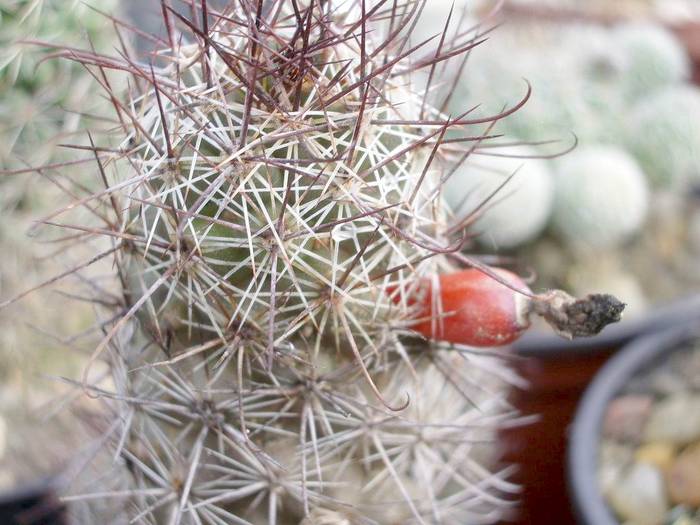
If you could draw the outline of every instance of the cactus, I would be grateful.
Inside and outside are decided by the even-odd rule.
[[[462,304],[475,292],[483,303],[494,293],[494,314],[515,316],[511,323],[499,317],[498,330],[523,331],[532,312],[540,314],[565,335],[590,335],[620,316],[622,305],[606,295],[576,300],[561,292],[533,295],[522,282],[459,252],[468,236],[450,221],[442,202],[446,159],[466,159],[490,138],[470,133],[511,113],[516,107],[482,120],[443,114],[410,88],[412,74],[422,69],[443,71],[446,61],[474,48],[478,29],[421,56],[421,42],[408,44],[407,36],[424,3],[285,1],[231,2],[220,12],[203,2],[193,7],[193,20],[179,15],[163,2],[166,40],[147,65],[135,58],[66,50],[62,55],[97,70],[131,75],[127,99],[114,94],[105,75],[101,82],[117,113],[112,148],[94,148],[97,175],[108,187],[76,197],[66,214],[82,206],[104,223],[79,225],[63,220],[61,226],[112,243],[91,261],[114,257],[116,287],[95,283],[105,315],[100,339],[78,384],[104,402],[105,437],[115,472],[73,487],[69,501],[117,501],[120,510],[98,522],[306,524],[313,523],[495,523],[511,510],[517,488],[507,480],[513,468],[497,465],[496,432],[518,416],[507,401],[508,385],[519,383],[495,352],[420,336],[425,321],[449,325],[450,314],[440,304]],[[440,276],[468,264],[479,269],[460,274],[482,283],[457,297],[440,288]],[[95,380],[97,362],[107,362],[112,379]],[[491,324],[485,318],[479,328],[480,342]],[[61,223],[61,209],[49,221]],[[483,273],[495,280],[485,287]]]
[[[56,144],[66,139],[79,128],[80,112],[87,114],[100,104],[99,98],[91,97],[92,76],[80,66],[68,62],[42,61],[44,55],[36,44],[43,41],[60,41],[65,44],[84,46],[86,36],[97,50],[103,51],[116,41],[114,33],[104,28],[110,24],[108,19],[81,0],[0,0],[0,119],[3,123],[0,144],[0,167],[25,167],[29,157],[38,165],[48,161],[53,155]],[[99,2],[99,9],[113,10],[116,4],[115,0]],[[65,112],[67,108],[73,110],[72,114]]]
[[[499,148],[494,155],[478,155],[460,167],[445,184],[445,201],[455,210],[456,220],[466,220],[473,212],[479,216],[474,222],[474,230],[484,232],[480,239],[483,244],[503,248],[511,248],[535,239],[546,226],[551,211],[554,187],[549,167],[544,160],[536,159],[537,153],[530,147]],[[503,191],[489,199],[505,183]]]
[[[685,49],[672,33],[657,24],[624,24],[614,30],[612,37],[619,48],[626,58],[626,64],[620,79],[626,101],[643,98],[649,94],[666,86],[681,83],[689,79],[691,71],[690,62]]]
[[[637,232],[643,224],[649,207],[649,191],[644,174],[633,158],[623,150],[612,146],[590,146],[581,148],[559,161],[555,177],[555,194],[552,224],[556,233],[573,245],[585,245],[598,247],[615,245]]]
[[[700,90],[689,85],[674,85],[665,88],[638,102],[633,111],[626,136],[631,150],[654,185],[659,188],[684,189],[691,185],[700,183],[700,150],[697,146],[700,142]]]
[[[45,50],[27,41],[59,39],[71,45],[87,46],[87,36],[100,51],[117,40],[112,31],[103,31],[110,21],[79,0],[0,0],[0,245],[0,295],[3,299],[18,294],[31,283],[49,279],[56,273],[71,267],[82,255],[78,253],[55,252],[56,244],[31,242],[26,233],[37,218],[46,215],[66,199],[66,186],[55,185],[49,172],[35,173],[20,170],[73,156],[65,149],[63,156],[55,146],[59,143],[83,140],[73,134],[86,122],[96,124],[86,115],[94,113],[105,103],[100,93],[91,88],[92,77],[80,64],[45,60]],[[0,484],[5,491],[15,484],[34,483],[63,462],[74,445],[75,435],[65,431],[75,425],[60,418],[58,423],[47,425],[34,414],[40,399],[55,397],[58,386],[39,374],[40,370],[62,375],[75,374],[84,358],[75,355],[65,356],[65,341],[93,325],[93,312],[89,304],[71,304],[69,309],[59,293],[33,295],[0,314],[0,412],[10,428],[7,451],[0,455]],[[72,164],[69,185],[92,182],[92,167],[80,176],[80,164]],[[76,293],[77,280],[61,283],[60,292]],[[117,3],[112,0],[99,1],[100,7],[109,8]],[[35,430],[41,424],[41,434]]]
[[[533,87],[533,93],[525,106],[513,116],[498,123],[497,131],[505,131],[523,140],[539,140],[563,137],[572,130],[577,119],[583,109],[574,97],[566,96],[575,89],[574,77],[571,73],[571,66],[567,58],[557,53],[549,53],[550,69],[542,70],[539,52],[548,48],[547,39],[549,35],[545,32],[535,33],[543,39],[530,39],[529,34],[525,39],[517,27],[507,26],[494,31],[495,38],[485,43],[484,53],[473,53],[467,66],[462,72],[462,81],[458,87],[459,91],[450,99],[453,112],[466,100],[473,105],[479,104],[479,110],[488,113],[511,103],[524,77]],[[526,38],[527,46],[523,45]]]
[[[572,129],[581,139],[582,145],[609,144],[619,144],[622,128],[618,114],[627,108],[628,102],[624,88],[627,72],[630,67],[630,57],[622,45],[618,43],[613,32],[609,29],[587,24],[576,24],[566,30],[563,38],[562,51],[570,62],[574,79],[566,93],[561,96],[570,99],[562,102],[567,105],[576,104],[578,109],[574,116]]]
[[[564,28],[540,23],[523,24],[507,23],[493,32],[494,38],[486,43],[484,53],[474,53],[470,60],[471,66],[464,69],[458,95],[451,97],[457,109],[460,100],[466,99],[475,104],[480,104],[480,109],[486,112],[496,111],[513,99],[516,93],[515,86],[525,78],[533,86],[533,94],[521,111],[499,123],[498,128],[522,140],[533,141],[564,138],[574,132],[582,143],[605,141],[614,142],[619,133],[617,122],[607,116],[624,105],[620,91],[616,85],[621,71],[625,65],[625,57],[607,30],[589,25],[571,25]],[[543,55],[547,65],[543,66]]]

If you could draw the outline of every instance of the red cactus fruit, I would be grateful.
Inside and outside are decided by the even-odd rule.
[[[527,285],[516,275],[504,269],[492,269],[503,283],[477,269],[467,269],[439,276],[439,289],[435,295],[430,285],[425,296],[426,309],[417,316],[422,320],[412,326],[414,330],[429,338],[455,343],[483,347],[505,345],[517,339],[530,325],[529,315],[531,310],[531,292]]]
[[[439,288],[435,291],[428,280],[420,293],[409,299],[409,304],[423,304],[415,313],[416,322],[411,325],[412,329],[428,338],[459,344],[481,347],[501,346],[511,343],[520,337],[529,326],[531,313],[540,316],[561,336],[567,338],[592,336],[600,332],[606,325],[620,320],[625,304],[608,294],[591,294],[579,300],[560,290],[552,290],[534,295],[524,281],[510,271],[492,267],[489,273],[472,268],[438,276]]]

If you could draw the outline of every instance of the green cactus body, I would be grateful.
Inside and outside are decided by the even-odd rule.
[[[555,193],[552,226],[557,234],[573,245],[601,247],[615,245],[637,232],[643,224],[649,207],[649,192],[644,174],[633,158],[623,150],[610,146],[590,146],[580,148],[558,162],[555,172]]]
[[[115,242],[116,266],[124,289],[122,310],[93,355],[110,362],[114,391],[104,395],[117,418],[112,454],[119,459],[113,489],[129,493],[124,511],[131,520],[171,524],[428,523],[495,523],[506,512],[513,487],[506,479],[510,470],[493,469],[494,448],[480,445],[514,414],[504,401],[505,383],[517,380],[495,357],[471,353],[469,348],[423,340],[410,330],[418,306],[412,297],[440,272],[455,269],[447,254],[459,251],[461,232],[454,232],[441,198],[442,159],[469,151],[472,144],[452,144],[445,155],[438,140],[450,129],[469,134],[478,126],[448,118],[408,89],[414,61],[421,60],[400,37],[418,13],[410,1],[389,12],[373,1],[363,17],[361,2],[279,2],[260,2],[257,15],[232,2],[221,14],[211,10],[207,34],[169,12],[174,47],[159,50],[158,68],[119,61],[115,68],[132,73],[130,98],[122,102],[118,152],[103,159],[111,187],[90,201],[113,218],[101,229]]]
[[[654,185],[660,188],[683,189],[689,185],[700,182],[700,106],[700,90],[686,84],[667,87],[638,102],[633,111],[626,136],[630,149]]]
[[[201,316],[216,317],[222,326],[213,327],[220,337],[226,324],[236,323],[241,329],[246,323],[262,336],[270,325],[275,341],[329,316],[340,302],[349,307],[355,321],[383,326],[390,314],[390,300],[376,280],[388,269],[421,256],[421,250],[406,240],[374,239],[379,223],[371,211],[400,205],[415,187],[415,172],[420,169],[415,154],[403,156],[375,170],[371,169],[418,138],[412,130],[391,125],[370,127],[356,143],[356,166],[349,168],[344,161],[328,160],[347,154],[353,128],[346,105],[358,102],[353,92],[333,111],[318,112],[307,108],[296,126],[321,126],[320,131],[304,134],[305,142],[289,143],[273,137],[290,128],[287,122],[261,111],[250,133],[251,145],[245,155],[236,155],[231,140],[203,134],[198,127],[182,119],[167,101],[163,101],[163,111],[174,118],[167,126],[177,138],[171,145],[178,163],[174,165],[143,138],[134,157],[145,175],[158,174],[144,186],[143,200],[158,198],[160,207],[139,206],[127,231],[131,236],[154,239],[161,245],[172,245],[162,254],[152,244],[146,252],[135,251],[136,258],[147,262],[142,271],[153,273],[153,263],[164,255],[174,261],[188,259],[177,271],[182,285],[187,284],[187,305]],[[154,95],[142,121],[154,137],[162,133],[159,108]],[[394,218],[408,235],[420,235],[429,223],[421,224],[414,210],[405,221],[399,212]],[[373,108],[371,118],[389,120],[403,115],[388,105]],[[241,121],[244,105],[226,98],[228,120]],[[319,66],[327,83],[341,66]],[[309,108],[319,101],[302,90],[301,107]],[[218,110],[206,120],[214,130],[223,123]],[[184,64],[200,48],[181,49]],[[189,286],[201,278],[205,287],[198,293]],[[268,320],[271,300],[282,300],[273,308],[275,320]],[[178,211],[175,217],[165,208],[171,201]],[[197,92],[185,102],[197,107]],[[185,297],[176,293],[169,298],[179,302]],[[349,84],[349,80],[336,86],[336,93]],[[355,256],[364,249],[364,255],[357,265]],[[271,281],[279,298],[271,298]],[[228,68],[223,62],[214,62],[213,67]],[[423,207],[425,199],[419,198],[415,205]],[[193,84],[201,71],[193,73]],[[234,47],[241,42],[225,42]],[[157,269],[152,277],[163,274]]]
[[[511,248],[535,239],[546,226],[551,211],[554,188],[548,165],[542,160],[535,158],[538,153],[531,148],[522,147],[500,148],[494,152],[495,156],[475,155],[459,168],[448,180],[445,186],[445,199],[455,212],[456,220],[465,220],[471,213],[477,213],[474,230],[484,233],[480,238],[482,244],[503,248]],[[503,183],[507,183],[501,192],[496,192]],[[505,181],[512,176],[510,183]]]

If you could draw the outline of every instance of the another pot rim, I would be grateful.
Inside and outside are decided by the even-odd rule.
[[[628,343],[638,337],[686,324],[693,320],[700,320],[700,294],[694,294],[654,308],[648,313],[639,317],[610,326],[594,337],[569,340],[564,339],[549,332],[535,331],[528,332],[511,347],[520,356],[528,357],[549,358],[581,354],[592,354],[603,351],[607,351]]]
[[[5,491],[0,492],[0,506],[24,500],[39,499],[48,495],[56,495],[59,485],[59,479],[55,476],[46,476],[35,481],[19,485]]]
[[[675,349],[684,343],[700,336],[700,331],[695,323],[672,328],[659,333],[643,337],[630,343],[608,361],[589,384],[577,408],[574,420],[570,429],[567,453],[567,474],[570,493],[579,522],[588,525],[616,525],[620,523],[609,509],[599,488],[598,477],[598,451],[604,414],[610,402],[621,390],[629,379],[638,371],[656,360],[662,353]]]

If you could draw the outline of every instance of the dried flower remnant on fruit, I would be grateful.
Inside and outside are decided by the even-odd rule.
[[[608,294],[591,294],[579,300],[560,290],[552,290],[536,297],[533,303],[533,311],[544,318],[559,335],[566,338],[583,337],[589,337],[597,334],[606,326],[620,321],[626,305],[615,297]]]

